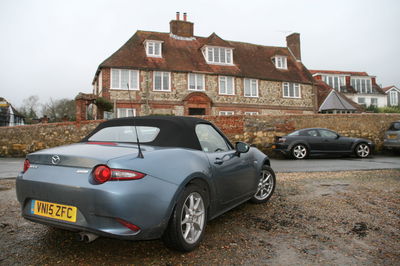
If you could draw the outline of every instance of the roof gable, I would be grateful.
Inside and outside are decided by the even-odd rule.
[[[394,90],[400,92],[400,88],[399,90],[396,86],[390,86],[382,88],[382,92],[383,90],[386,94],[390,91]]]
[[[335,90],[331,87],[322,81],[317,81],[317,93],[318,105],[319,111],[330,110],[341,110],[358,111],[362,111],[362,107],[357,104],[348,98],[343,94]]]

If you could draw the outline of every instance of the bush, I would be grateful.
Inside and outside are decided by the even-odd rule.
[[[366,108],[366,112],[367,111],[375,113],[400,113],[400,107],[398,106],[394,106],[380,107],[370,106]]]
[[[94,103],[100,110],[104,111],[109,112],[113,110],[113,104],[109,101],[106,99],[102,97],[97,97],[99,98],[95,99]]]

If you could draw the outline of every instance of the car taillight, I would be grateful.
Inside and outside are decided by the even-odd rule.
[[[25,173],[30,167],[30,162],[27,158],[24,162],[23,169],[23,173]]]
[[[111,177],[111,169],[108,167],[104,165],[100,165],[96,167],[94,171],[94,176],[95,180],[99,183],[103,183],[109,181]]]
[[[111,176],[111,180],[134,180],[143,178],[146,175],[142,173],[129,170],[111,169],[112,173]]]
[[[138,172],[129,170],[117,169],[111,169],[108,167],[104,165],[100,165],[95,168],[94,173],[94,177],[97,182],[101,184],[102,183],[109,181],[114,181],[131,180],[135,180],[143,178],[145,174]]]

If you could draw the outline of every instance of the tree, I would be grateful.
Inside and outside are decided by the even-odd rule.
[[[43,105],[42,111],[43,115],[45,115],[52,121],[56,122],[61,121],[65,118],[68,120],[75,120],[75,102],[76,101],[65,98],[61,99],[54,99],[50,98],[49,102]]]
[[[39,102],[39,97],[36,95],[32,95],[27,98],[23,100],[23,105],[17,109],[18,112],[25,117],[25,123],[30,124],[34,121],[33,120],[38,118],[40,114],[39,113],[40,108],[41,104]]]

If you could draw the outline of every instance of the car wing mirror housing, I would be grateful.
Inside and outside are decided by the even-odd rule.
[[[235,146],[236,152],[236,154],[239,155],[242,153],[247,153],[249,151],[250,147],[250,145],[246,143],[242,142],[236,142],[236,148]]]

